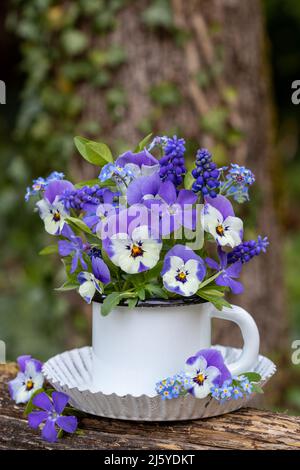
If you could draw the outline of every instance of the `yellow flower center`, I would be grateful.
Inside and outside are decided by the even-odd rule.
[[[201,373],[197,374],[197,375],[194,380],[195,380],[196,383],[200,385],[204,385],[203,384],[205,380],[205,375],[202,373]]]
[[[55,211],[53,215],[53,218],[55,222],[56,222],[60,221],[61,217],[60,213],[59,211]]]
[[[218,235],[223,236],[224,234],[224,227],[220,224],[216,227],[216,231]]]
[[[26,390],[28,391],[32,390],[33,386],[34,388],[34,384],[33,382],[30,378],[26,383]]]
[[[143,250],[141,246],[133,244],[131,248],[131,255],[134,259],[135,258],[139,256],[142,256],[143,252]]]

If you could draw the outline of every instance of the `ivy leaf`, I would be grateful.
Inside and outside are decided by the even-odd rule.
[[[111,152],[109,148],[106,144],[102,143],[98,143],[85,138],[84,137],[76,136],[74,139],[75,146],[84,159],[90,163],[101,167],[108,163],[113,162],[113,157]]]
[[[42,249],[39,253],[39,255],[43,256],[45,255],[54,254],[58,253],[58,245],[56,244],[52,244]]]
[[[253,372],[249,372],[241,374],[242,377],[246,377],[249,381],[250,382],[256,382],[254,383],[260,382],[262,377],[261,376],[259,373]]]
[[[93,234],[89,227],[84,223],[81,219],[69,216],[65,220],[70,223],[75,225],[78,228],[84,232],[90,234],[90,235]]]
[[[149,142],[153,134],[154,133],[150,133],[143,139],[139,142],[134,151],[136,153],[143,151],[146,146]]]

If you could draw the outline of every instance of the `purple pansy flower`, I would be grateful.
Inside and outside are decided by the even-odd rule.
[[[141,203],[153,211],[156,210],[157,212],[159,228],[159,233],[163,236],[167,235],[175,231],[182,226],[186,227],[191,230],[195,228],[196,224],[196,210],[191,207],[197,202],[197,196],[192,191],[183,189],[177,193],[175,186],[171,181],[162,182],[158,174],[155,174],[149,177],[140,177],[133,181],[129,186],[127,192],[127,200],[130,205]]]
[[[206,271],[205,265],[203,259],[199,256],[191,249],[183,245],[176,245],[166,254],[163,267],[161,274],[165,288],[169,291],[185,296],[191,296],[197,292],[199,286],[205,275]]]
[[[124,168],[131,171],[135,178],[141,176],[148,176],[159,171],[159,163],[157,160],[148,150],[144,149],[142,152],[135,153],[128,151],[119,156],[116,161],[116,165]]]
[[[203,214],[204,224],[204,230],[212,235],[219,245],[224,246],[228,245],[233,248],[241,243],[243,234],[243,224],[242,220],[234,216],[234,213],[230,202],[223,196],[220,195],[215,198],[206,197]]]
[[[202,349],[186,361],[185,370],[185,374],[191,379],[193,384],[189,391],[192,394],[197,398],[205,398],[211,391],[213,385],[222,385],[227,380],[231,378],[231,374],[224,363],[223,355],[218,351],[214,349]]]
[[[41,362],[33,358],[29,355],[18,356],[17,360],[20,370],[15,379],[11,380],[8,384],[11,397],[17,404],[22,403],[27,403],[31,397],[33,393],[42,388],[44,380],[43,376],[41,372],[42,364]]]
[[[68,212],[65,208],[63,203],[59,199],[61,194],[66,190],[73,189],[73,185],[69,181],[63,180],[58,180],[50,183],[47,187],[44,194],[44,198],[36,203],[41,217],[44,222],[45,230],[50,234],[55,235],[61,233],[62,230],[65,224],[65,219],[68,215]]]
[[[78,266],[79,261],[83,269],[87,269],[87,264],[83,258],[83,254],[85,247],[83,242],[81,238],[76,236],[71,230],[69,240],[62,240],[58,241],[58,250],[60,255],[64,257],[71,255],[72,259],[71,268],[70,272],[71,274],[75,272]]]
[[[242,293],[244,289],[242,284],[233,278],[239,278],[242,267],[242,263],[239,261],[232,264],[228,266],[228,260],[227,262],[228,255],[218,246],[218,254],[220,262],[218,263],[214,260],[210,258],[205,259],[206,264],[212,269],[219,271],[224,271],[215,279],[215,283],[220,286],[227,286],[231,289],[234,294],[238,294]]]
[[[121,211],[115,216],[109,218],[107,222],[107,232],[105,238],[103,232],[103,247],[113,263],[124,271],[131,274],[149,270],[157,264],[162,246],[160,239],[154,234],[152,229],[148,224],[149,216],[147,208],[137,205],[125,210]]]
[[[42,438],[49,442],[56,442],[58,438],[58,428],[68,433],[73,433],[76,431],[78,424],[76,416],[65,416],[62,414],[69,400],[69,396],[63,393],[54,391],[52,394],[52,399],[44,392],[37,394],[32,400],[33,405],[39,408],[41,410],[33,410],[28,416],[28,423],[31,428],[36,429],[44,422],[45,423],[42,429]]]

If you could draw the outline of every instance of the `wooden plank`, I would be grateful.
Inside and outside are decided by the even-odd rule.
[[[300,450],[300,417],[295,417],[249,408],[222,416],[203,420],[169,423],[141,423],[106,419],[86,415],[80,422],[80,427],[83,431],[82,435],[67,436],[55,444],[45,443],[40,437],[39,433],[29,428],[23,414],[23,407],[15,405],[10,399],[7,388],[7,382],[17,373],[15,364],[0,366],[0,449],[86,449],[131,450],[137,449],[154,450],[192,450],[215,449],[263,449],[268,450],[283,449]]]

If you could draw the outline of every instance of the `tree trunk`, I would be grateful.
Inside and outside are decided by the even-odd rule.
[[[261,336],[263,352],[281,348],[286,337],[286,319],[281,258],[281,240],[274,200],[272,178],[276,156],[273,146],[272,133],[272,109],[270,95],[269,71],[266,62],[264,27],[260,0],[174,0],[169,2],[173,20],[173,28],[149,27],[143,21],[144,12],[153,7],[154,2],[140,0],[131,2],[118,13],[118,28],[100,39],[94,38],[95,44],[103,49],[112,44],[119,44],[125,49],[127,60],[115,73],[111,87],[121,87],[125,92],[127,105],[119,106],[119,119],[115,120],[110,116],[106,98],[102,92],[97,95],[90,90],[88,83],[81,86],[80,92],[86,102],[83,118],[100,120],[102,127],[102,135],[112,143],[120,139],[133,145],[143,134],[141,128],[145,123],[158,135],[175,131],[193,142],[193,149],[196,145],[211,148],[223,163],[236,162],[250,167],[256,175],[256,184],[252,191],[252,208],[243,208],[243,214],[252,221],[255,232],[270,236],[270,248],[267,255],[260,256],[244,268],[243,281],[245,285],[245,293],[232,301],[248,309],[257,321]],[[237,330],[223,322],[215,338],[217,342],[237,344],[236,337]],[[162,99],[166,89],[173,93],[171,101]],[[255,235],[251,231],[245,235]]]

